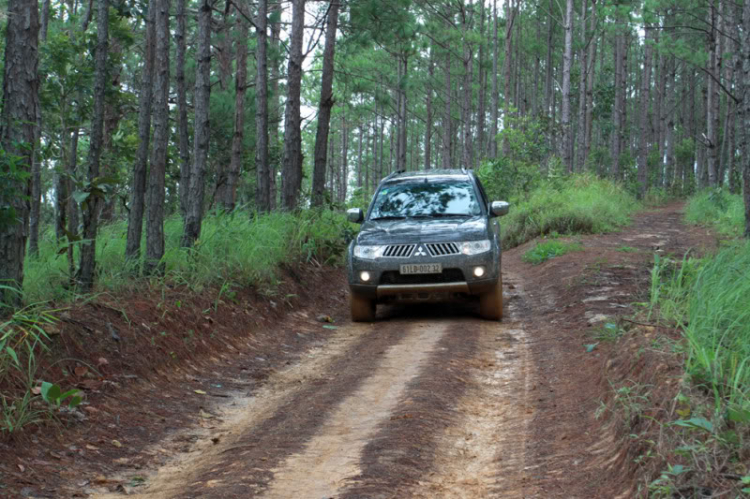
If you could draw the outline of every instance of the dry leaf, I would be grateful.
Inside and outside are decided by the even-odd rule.
[[[111,442],[113,446],[118,447],[116,448],[120,448],[122,447],[122,443],[117,440],[112,440]]]
[[[202,390],[194,390],[195,393],[202,395],[206,395],[208,393]]]
[[[74,370],[76,376],[81,377],[85,376],[88,372],[88,369],[84,366],[76,366]]]

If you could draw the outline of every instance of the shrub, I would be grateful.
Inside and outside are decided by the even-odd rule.
[[[737,236],[741,235],[744,227],[744,205],[741,195],[729,193],[726,189],[715,188],[701,191],[690,198],[685,211],[685,219],[690,223],[711,226],[721,233],[726,235]]]

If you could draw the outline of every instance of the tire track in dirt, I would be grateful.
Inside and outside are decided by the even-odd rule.
[[[502,324],[481,323],[476,356],[468,362],[470,385],[465,394],[458,402],[455,411],[462,416],[436,438],[439,443],[433,468],[406,496],[418,498],[461,498],[472,499],[490,497],[524,497],[526,490],[526,443],[534,410],[529,398],[532,382],[533,368],[527,347],[528,339],[520,321],[522,317],[523,297],[519,278],[506,274],[506,317]]]
[[[275,499],[302,497],[335,497],[346,479],[356,475],[359,471],[360,454],[380,423],[387,418],[400,402],[407,385],[419,372],[442,336],[446,333],[448,326],[436,327],[423,323],[419,323],[410,327],[412,333],[399,343],[391,347],[374,373],[358,389],[342,402],[316,435],[307,445],[304,452],[291,456],[281,467],[274,470],[274,478],[269,491],[264,497]]]
[[[230,405],[214,409],[223,420],[212,431],[198,431],[199,440],[190,451],[150,474],[142,470],[135,470],[122,478],[127,483],[134,476],[147,476],[148,488],[133,490],[131,496],[149,499],[216,497],[245,497],[257,495],[273,477],[271,469],[293,453],[301,451],[305,443],[325,421],[337,402],[356,390],[362,381],[372,372],[386,350],[406,336],[407,329],[401,324],[352,325],[342,328],[324,344],[306,354],[300,362],[272,375],[265,386],[249,397],[239,394]],[[177,442],[196,433],[196,428],[188,428],[169,439]],[[162,442],[149,452],[161,452],[169,443]],[[122,495],[102,493],[101,498],[116,498]]]

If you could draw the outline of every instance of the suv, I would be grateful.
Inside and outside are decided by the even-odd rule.
[[[508,213],[509,204],[503,201],[489,202],[480,181],[471,170],[429,170],[417,172],[395,172],[381,181],[366,214],[359,208],[347,210],[348,221],[362,224],[361,230],[349,246],[347,267],[350,292],[352,320],[359,322],[374,321],[377,303],[439,301],[471,296],[479,296],[481,317],[495,321],[502,318],[502,294],[500,226],[497,218]]]

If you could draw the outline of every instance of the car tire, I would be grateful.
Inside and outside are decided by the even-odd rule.
[[[374,300],[358,294],[351,292],[350,295],[351,318],[353,322],[371,322],[375,320],[376,310],[376,304]]]
[[[502,276],[499,276],[495,288],[490,292],[480,295],[480,314],[483,319],[490,320],[501,320],[503,316],[503,305],[502,282]]]

